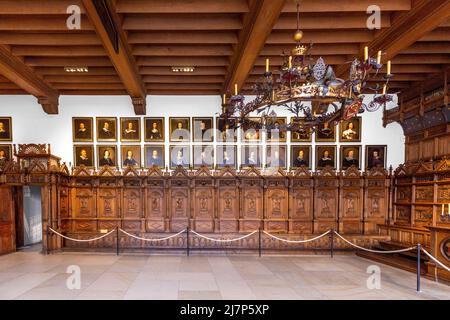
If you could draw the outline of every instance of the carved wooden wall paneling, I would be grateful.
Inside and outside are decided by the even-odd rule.
[[[299,168],[294,174],[290,182],[290,192],[289,225],[289,233],[300,233],[305,234],[313,233],[313,217],[314,181],[311,177],[310,173]]]
[[[221,232],[239,232],[240,194],[240,182],[234,169],[230,168],[226,168],[216,175],[216,181],[217,195],[216,199],[218,223],[216,226],[216,231]]]
[[[325,169],[316,174],[314,178],[315,182],[314,211],[314,233],[321,233],[331,229],[336,229],[337,231],[339,200],[339,181],[335,172],[330,169]]]
[[[385,213],[389,211],[390,191],[390,180],[386,179],[387,171],[383,169],[374,169],[368,172],[365,182],[364,197],[364,234],[373,234],[377,232],[378,228],[378,224],[383,224],[389,221],[389,216]]]
[[[8,253],[15,250],[15,235],[14,214],[12,188],[7,186],[2,186],[0,189],[0,247],[0,254]]]
[[[262,227],[261,223],[264,217],[264,180],[256,170],[245,172],[241,175],[241,200],[240,198],[241,206],[239,228],[241,232],[250,232]]]
[[[278,172],[276,175],[267,177],[265,180],[265,203],[264,207],[265,211],[264,216],[264,228],[270,232],[278,232],[287,233],[289,228],[288,224],[289,212],[289,182],[285,172]]]
[[[360,174],[358,170],[349,170],[346,171],[345,175],[340,178],[340,197],[339,202],[340,206],[339,211],[339,232],[357,234],[362,232],[363,222],[363,187],[364,181],[360,178]]]

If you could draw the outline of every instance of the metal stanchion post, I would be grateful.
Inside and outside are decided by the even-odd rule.
[[[334,229],[331,229],[330,236],[330,253],[332,259],[334,255]]]
[[[190,254],[189,239],[189,227],[187,227],[186,230],[186,251],[188,257]]]
[[[116,230],[116,255],[119,256],[120,245],[119,232],[119,228],[117,225]]]
[[[258,232],[259,237],[258,241],[259,245],[258,247],[259,253],[259,257],[263,256],[262,255],[262,237],[261,226],[259,229],[259,234]]]
[[[420,242],[417,246],[417,288],[417,292],[420,292],[421,290],[421,245]]]

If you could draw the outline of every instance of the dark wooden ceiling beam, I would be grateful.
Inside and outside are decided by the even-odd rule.
[[[224,80],[224,76],[216,76],[218,75],[212,76],[213,75],[205,76],[186,76],[182,77],[175,75],[169,76],[166,75],[162,76],[157,76],[159,77],[151,76],[144,76],[143,79],[144,83],[157,83],[180,84],[189,84],[200,83],[198,84],[207,83],[211,83],[222,84]]]
[[[30,15],[32,16],[16,15],[10,15],[2,16],[0,20],[0,30],[5,31],[41,31],[39,32],[48,31],[63,31],[69,34],[72,33],[79,33],[80,30],[69,30],[67,27],[67,14],[63,15],[51,16]],[[94,29],[88,18],[83,14],[80,19],[81,23],[81,30],[86,31]]]
[[[29,46],[33,45],[58,46],[76,46],[81,45],[85,46],[92,45],[101,45],[101,41],[98,38],[94,32],[86,33],[49,33],[39,32],[39,34],[33,33],[22,33],[0,32],[0,44],[19,45],[25,45]]]
[[[12,46],[11,49],[12,53],[17,56],[55,56],[68,57],[91,56],[105,56],[107,55],[103,47],[101,46]]]
[[[154,67],[150,67],[146,66],[140,68],[140,74],[144,76],[145,75],[176,75],[178,77],[186,77],[200,75],[226,75],[226,69],[224,66],[220,67],[196,67],[192,73],[178,73],[174,73],[171,68],[167,66],[165,67],[160,67],[156,66]]]
[[[302,13],[300,21],[300,26],[302,30],[327,29],[367,29],[367,15],[365,12],[357,15],[353,14],[320,14],[322,15],[314,14],[310,14],[306,15]],[[283,14],[274,26],[273,30],[291,30],[296,27],[296,16]],[[386,28],[390,27],[390,16],[387,14],[381,14],[381,27]]]
[[[123,26],[124,30],[172,30],[176,31],[181,30],[238,30],[242,28],[242,22],[239,15],[227,14],[183,14],[174,16],[172,15],[157,14],[157,15],[148,14],[135,16],[136,15],[125,15],[123,22]]]
[[[25,57],[24,61],[27,65],[35,67],[55,67],[74,66],[78,66],[85,67],[83,66],[92,67],[109,67],[113,65],[109,58],[103,57],[75,57],[71,58],[61,57]]]
[[[117,2],[117,13],[172,13],[176,12],[189,13],[243,13],[248,12],[249,8],[246,0],[227,0],[223,1],[211,0],[154,0],[150,1],[132,0],[127,0],[125,1],[121,0]]]
[[[148,45],[135,45],[133,48],[133,54],[136,56],[203,56],[229,56],[233,53],[231,45],[219,45],[214,45]]]
[[[95,28],[97,35],[99,36],[108,55],[132,100],[136,115],[146,115],[146,92],[140,75],[133,56],[127,42],[126,37],[119,23],[119,19],[112,2],[108,2],[104,1],[105,9],[108,13],[116,30],[118,39],[118,45],[117,52],[108,34],[108,30],[103,21],[92,0],[83,0],[84,7],[89,18]]]
[[[48,75],[43,77],[46,82],[52,83],[121,83],[121,79],[115,75],[94,75],[90,74],[86,75],[72,74],[65,75]]]
[[[169,66],[167,67],[176,66],[190,66],[194,67],[213,66],[229,66],[229,60],[225,57],[178,57],[175,59],[171,57],[145,57],[137,57],[137,65],[142,66]]]
[[[47,15],[67,15],[67,8],[71,5],[78,5],[80,8],[82,13],[84,13],[84,8],[83,8],[80,0],[38,0],[40,1],[32,0],[2,0],[0,3],[0,13],[3,15]]]
[[[56,75],[72,77],[73,76],[83,75],[84,74],[76,73],[69,73],[65,71],[63,67],[35,67],[34,72],[42,76],[49,75]],[[89,69],[89,75],[91,76],[102,75],[118,75],[113,67],[92,67],[90,68]]]
[[[128,32],[128,42],[131,44],[237,44],[238,39],[235,31],[216,31],[212,32],[208,31],[147,31],[145,32],[133,31]]]
[[[358,43],[371,41],[373,38],[373,34],[368,30],[356,30],[349,29],[345,30],[311,30],[304,33],[302,41],[304,43],[308,43],[312,42],[315,44],[319,44],[324,43],[328,44],[343,43]],[[294,45],[293,35],[295,31],[274,30],[268,38],[266,44],[285,44]]]
[[[41,104],[44,111],[49,114],[58,114],[59,96],[59,92],[49,85],[41,78],[35,74],[31,68],[24,64],[22,60],[15,56],[10,52],[9,48],[3,45],[0,45],[0,73],[26,92],[38,98],[38,103]]]
[[[265,43],[280,15],[286,0],[262,0],[251,2],[249,13],[244,16],[244,26],[239,35],[239,42],[235,49],[235,52],[232,58],[228,73],[222,89],[223,92],[229,92],[234,85],[237,84],[238,89],[242,87],[248,75],[259,55]]]
[[[418,40],[419,42],[436,41],[450,41],[450,28],[438,28],[428,33]]]
[[[382,11],[406,11],[411,9],[411,0],[377,0],[374,4],[374,0],[341,0],[337,1],[321,0],[316,0],[312,1],[301,1],[301,13],[316,12],[365,12],[369,6],[375,4],[379,6]],[[296,13],[296,5],[294,1],[288,1],[284,7],[283,12]]]
[[[373,55],[379,50],[383,50],[382,63],[391,60],[422,37],[448,19],[448,14],[450,11],[450,0],[419,0],[414,2],[412,9],[396,17],[393,21],[391,27],[380,31],[373,40],[365,45],[369,47],[369,51]],[[393,63],[406,63],[408,64],[420,62],[425,63],[446,63],[447,57],[440,57],[432,62],[430,60],[431,56],[427,56],[424,61],[418,54],[412,57],[416,62],[410,60],[412,58],[405,55],[394,60]],[[351,64],[345,64],[336,69],[336,76],[343,77],[349,70]],[[364,45],[362,46],[360,56],[363,56]]]

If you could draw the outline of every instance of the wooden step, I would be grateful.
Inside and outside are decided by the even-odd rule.
[[[359,251],[355,253],[358,256],[371,260],[388,265],[394,267],[410,272],[417,273],[417,261],[413,259],[399,255],[395,254],[382,254],[363,251]],[[421,275],[425,275],[427,269],[425,265],[423,260],[421,260]]]

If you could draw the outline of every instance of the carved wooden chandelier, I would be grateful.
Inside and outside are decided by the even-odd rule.
[[[255,98],[246,104],[244,95],[238,93],[236,84],[234,94],[227,100],[224,94],[221,118],[233,125],[232,119],[237,119],[236,125],[270,130],[275,121],[267,121],[277,117],[275,107],[283,107],[293,114],[292,122],[276,129],[288,131],[297,131],[303,128],[316,130],[319,125],[326,122],[335,123],[353,118],[358,114],[367,111],[372,112],[376,111],[383,105],[392,100],[393,96],[386,94],[391,76],[391,61],[387,62],[387,72],[382,81],[374,81],[383,66],[381,62],[382,51],[378,51],[376,58],[370,57],[368,46],[364,51],[364,60],[355,59],[351,62],[349,78],[345,80],[337,78],[332,67],[321,57],[313,63],[309,52],[313,45],[305,45],[300,42],[303,36],[300,26],[299,2],[297,5],[297,30],[294,36],[296,45],[290,54],[283,53],[283,61],[278,78],[270,70],[269,59],[266,60],[266,71],[253,87]],[[364,94],[368,92],[374,92],[373,100],[367,104],[363,104]],[[262,122],[251,120],[250,114],[256,111],[261,117]],[[375,86],[369,86],[369,82],[375,82]]]

